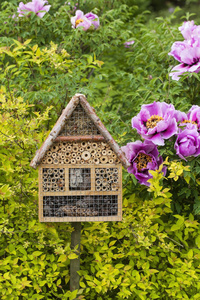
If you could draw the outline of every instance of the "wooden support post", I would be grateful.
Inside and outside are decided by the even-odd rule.
[[[80,249],[81,231],[81,222],[73,222],[72,225],[74,229],[74,230],[71,235],[71,249],[74,249],[77,244],[78,246],[78,250],[77,248],[78,254],[78,258],[76,259],[70,260],[70,291],[75,291],[73,290],[79,289],[79,281],[80,277],[78,273],[76,272],[80,270]]]

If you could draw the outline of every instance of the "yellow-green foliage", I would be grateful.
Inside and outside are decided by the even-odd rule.
[[[70,250],[71,227],[70,223],[58,224],[38,223],[38,173],[30,167],[30,162],[65,106],[74,94],[78,92],[86,94],[88,101],[97,109],[97,114],[120,146],[138,139],[136,132],[131,127],[131,118],[139,112],[141,105],[159,101],[173,104],[177,110],[186,112],[194,105],[200,105],[199,88],[199,73],[186,74],[178,81],[172,81],[169,75],[172,68],[177,62],[168,54],[174,41],[183,40],[178,28],[184,21],[176,19],[177,8],[165,18],[149,19],[150,14],[146,10],[153,1],[147,0],[110,1],[104,0],[93,1],[89,0],[70,1],[70,6],[66,0],[49,0],[51,10],[41,19],[32,13],[30,17],[22,18],[11,17],[16,13],[20,0],[0,1],[0,62],[0,229],[0,300],[58,300],[72,300],[76,298],[84,300],[145,300],[158,299],[165,300],[190,299],[200,299],[200,228],[199,224],[200,206],[200,157],[181,162],[175,154],[171,140],[162,148],[161,153],[164,159],[169,155],[169,160],[164,162],[168,169],[165,179],[160,171],[152,171],[153,177],[150,188],[138,184],[134,176],[124,170],[123,179],[123,222],[86,223],[82,224],[80,290],[69,292],[69,263],[78,253]],[[78,1],[78,8],[86,13],[92,11],[100,17],[100,27],[96,30],[84,31],[80,28],[72,29],[70,19],[75,14],[74,7]],[[136,42],[129,48],[124,48],[124,42],[133,40]]]

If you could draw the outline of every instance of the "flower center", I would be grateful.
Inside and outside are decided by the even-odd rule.
[[[137,158],[133,161],[137,163],[137,167],[138,171],[141,171],[142,169],[147,167],[148,162],[152,162],[152,158],[151,156],[144,153],[139,153],[137,157]]]
[[[185,120],[180,123],[189,123],[193,124],[197,126],[197,123],[194,121],[189,120]]]
[[[163,120],[163,118],[157,115],[153,115],[147,120],[146,125],[146,127],[147,129],[152,128],[154,128],[157,124],[159,121]]]
[[[77,19],[75,23],[76,26],[84,21],[82,20],[84,19]]]

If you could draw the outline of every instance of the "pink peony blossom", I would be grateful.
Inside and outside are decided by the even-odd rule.
[[[197,105],[193,105],[189,111],[188,114],[182,113],[182,117],[180,121],[181,121],[180,125],[181,127],[190,124],[196,125],[197,130],[200,131],[200,107]]]
[[[190,123],[189,122],[183,130],[180,129],[178,134],[177,135],[177,139],[174,146],[177,155],[181,158],[185,160],[186,160],[186,157],[194,156],[195,157],[200,155],[200,136],[196,125]]]
[[[99,18],[96,14],[94,14],[91,12],[88,13],[84,16],[89,20],[90,20],[93,25],[94,25],[94,26],[96,30],[99,26],[100,25]]]
[[[164,145],[164,140],[169,138],[177,133],[178,127],[177,129],[176,112],[174,107],[172,104],[168,104],[164,102],[155,102],[146,105],[142,105],[141,110],[138,115],[132,118],[132,127],[136,129],[139,134],[145,139],[150,141],[157,145]]]
[[[169,75],[173,77],[171,78],[178,81],[180,79],[180,75],[181,75],[186,72],[197,73],[200,71],[200,26],[198,26],[194,25],[194,21],[187,21],[189,22],[184,22],[184,24],[180,27],[179,28],[185,39],[184,41],[180,42],[181,41],[175,42],[172,46],[171,51],[167,54],[172,56],[181,63],[173,68],[172,71],[177,71],[175,72],[171,72]]]
[[[71,18],[72,28],[84,27],[83,28],[83,30],[86,31],[93,25],[94,25],[95,29],[99,27],[99,20],[98,16],[90,12],[85,15],[84,14],[81,10],[77,10],[75,16]]]
[[[163,161],[162,157],[159,157],[159,153],[156,145],[149,141],[144,141],[143,143],[140,141],[134,141],[136,142],[129,143],[125,146],[121,147],[131,165],[127,170],[130,173],[134,174],[140,184],[143,184],[148,186],[151,184],[147,182],[150,178],[154,177],[149,173],[149,170],[157,170],[162,163]],[[163,167],[162,171],[163,171],[165,177],[166,171],[166,167]]]
[[[49,10],[51,6],[52,5],[45,5],[48,4],[48,1],[44,0],[32,0],[32,2],[27,2],[29,3],[25,4],[22,2],[19,3],[19,6],[17,12],[19,17],[27,16],[28,14],[28,12],[34,12],[38,17],[42,18]]]
[[[77,10],[74,17],[71,17],[72,28],[84,27],[83,28],[84,32],[85,31],[89,29],[91,25],[92,24],[90,20],[87,19],[84,14],[81,10]]]
[[[191,21],[185,21],[182,26],[179,27],[179,29],[181,32],[184,38],[187,40],[191,39],[193,35],[193,33],[197,27],[197,25],[194,25],[194,21],[193,20]]]

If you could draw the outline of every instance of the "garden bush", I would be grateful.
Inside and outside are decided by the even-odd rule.
[[[150,9],[155,2],[139,0],[121,1],[71,1],[49,0],[49,8],[42,17],[31,11],[26,15],[19,17],[17,12],[19,1],[1,1],[0,54],[0,77],[1,81],[0,96],[0,137],[0,198],[1,202],[0,213],[0,299],[32,299],[86,299],[90,300],[129,299],[200,299],[199,267],[200,251],[200,179],[199,132],[195,129],[197,143],[195,152],[189,155],[183,155],[174,148],[177,133],[164,141],[164,145],[158,145],[159,157],[157,167],[148,171],[149,180],[142,184],[132,172],[123,171],[123,222],[98,222],[82,223],[80,289],[72,292],[69,289],[69,260],[76,258],[76,250],[70,250],[70,239],[72,228],[70,223],[38,223],[38,182],[37,171],[31,169],[29,165],[34,153],[41,145],[64,108],[75,93],[83,93],[118,144],[124,147],[129,143],[143,143],[145,138],[131,124],[132,118],[138,116],[142,106],[155,102],[173,105],[174,109],[186,113],[195,105],[200,106],[199,84],[200,80],[199,73],[191,72],[183,73],[177,81],[170,74],[173,68],[181,63],[168,54],[172,51],[172,45],[177,41],[183,42],[185,38],[179,29],[185,20],[195,20],[195,15],[185,14],[179,7],[166,17],[152,18]],[[96,28],[92,22],[86,31],[82,27],[72,28],[71,18],[75,16],[78,9],[85,13],[91,12],[99,18],[100,25]],[[178,119],[178,127],[182,120]]]

